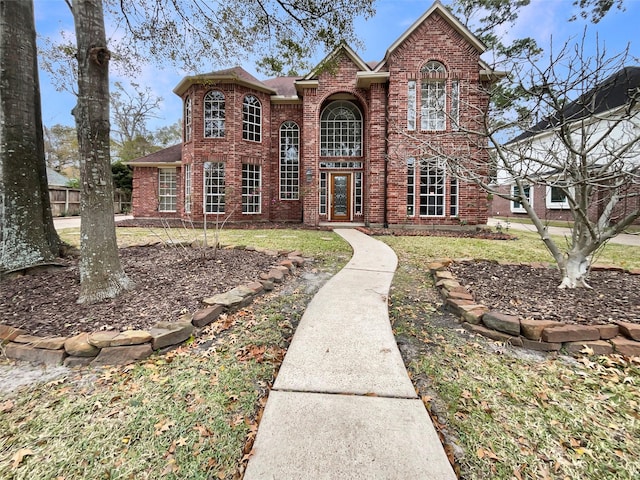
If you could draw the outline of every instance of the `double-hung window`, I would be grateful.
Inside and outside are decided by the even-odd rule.
[[[260,165],[250,164],[242,164],[242,214],[257,214],[261,213],[261,169]]]
[[[204,138],[223,138],[225,134],[225,98],[222,92],[215,90],[207,93],[204,98]]]
[[[244,97],[243,104],[243,139],[256,142],[261,142],[261,105],[258,99],[252,95],[248,95]]]
[[[280,200],[298,200],[299,196],[299,156],[300,130],[298,125],[292,121],[285,121],[280,128]]]
[[[514,198],[511,203],[511,212],[516,213],[527,213],[523,205],[518,199],[520,196],[520,189],[517,184],[513,184],[511,189],[511,193]],[[531,206],[533,206],[533,190],[529,184],[523,186],[523,195]]]
[[[419,201],[419,212],[420,216],[445,216],[445,170],[443,162],[439,159],[425,159],[421,161],[419,168],[419,180],[420,184]]]
[[[177,203],[176,168],[159,168],[158,173],[158,199],[159,197],[158,208],[158,212],[175,212]]]
[[[225,164],[222,162],[204,162],[203,182],[204,190],[204,209],[205,213],[210,213],[219,214],[225,212]]]

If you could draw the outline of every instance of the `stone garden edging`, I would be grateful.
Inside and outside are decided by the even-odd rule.
[[[428,267],[434,279],[435,285],[443,299],[445,307],[460,317],[465,329],[494,340],[533,350],[548,352],[557,352],[561,350],[569,354],[578,355],[586,352],[598,355],[605,355],[615,353],[627,356],[640,356],[640,324],[619,321],[614,324],[588,326],[545,320],[522,319],[517,316],[501,313],[475,301],[473,294],[464,286],[460,284],[448,267],[454,260],[448,259],[431,262]],[[607,269],[621,270],[620,268],[603,265],[595,265],[591,268],[603,270]],[[633,274],[640,274],[637,270],[627,272]],[[545,267],[545,265],[535,264],[534,267]]]
[[[203,306],[195,312],[182,315],[177,321],[161,321],[148,330],[102,331],[81,333],[72,337],[40,337],[29,335],[26,330],[6,325],[0,324],[0,342],[5,356],[9,359],[48,365],[63,365],[68,367],[87,366],[121,365],[145,359],[155,352],[165,352],[188,340],[200,329],[215,321],[222,313],[229,312],[250,305],[256,296],[274,289],[275,284],[282,283],[287,276],[294,273],[296,268],[304,266],[305,261],[300,252],[280,252],[252,247],[227,247],[262,252],[277,258],[287,256],[273,264],[268,271],[260,273],[259,278],[254,281],[239,285],[226,292],[202,299]]]

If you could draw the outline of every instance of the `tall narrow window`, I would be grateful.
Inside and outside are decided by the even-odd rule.
[[[321,171],[319,178],[320,178],[319,183],[319,215],[327,215],[327,172]]]
[[[362,114],[356,105],[347,101],[334,101],[327,106],[323,111],[321,115],[320,150],[320,155],[324,157],[358,157],[362,156]]]
[[[450,189],[449,193],[450,211],[450,217],[457,217],[459,212],[459,207],[458,209],[459,202],[458,179],[452,177],[450,180]]]
[[[280,128],[280,200],[298,200],[299,196],[299,137],[300,133],[298,125],[294,122],[290,121],[285,121]]]
[[[460,86],[459,81],[456,80],[451,82],[451,128],[455,131],[459,130],[460,112]]]
[[[225,212],[225,164],[222,162],[205,162],[204,165],[204,212],[219,214]]]
[[[408,83],[407,113],[407,129],[410,131],[414,131],[416,127],[416,81],[411,79]]]
[[[261,105],[258,99],[252,95],[248,95],[244,97],[243,104],[243,139],[251,141],[260,142],[261,140]]]
[[[176,168],[158,168],[158,199],[159,197],[158,208],[158,212],[175,212],[176,210],[177,191],[176,184]]]
[[[441,161],[437,159],[430,159],[428,160],[422,160],[420,166],[420,216],[445,216],[444,208],[445,192],[445,171]]]
[[[363,176],[362,172],[359,171],[354,173],[354,213],[357,215],[361,215],[363,212]]]
[[[446,71],[442,63],[435,61],[430,61],[425,64],[421,71],[423,78],[421,85],[421,130],[444,130],[446,126]]]
[[[191,207],[192,187],[191,168],[191,164],[186,164],[183,166],[184,184],[184,213],[191,213]]]
[[[260,165],[248,164],[242,164],[242,214],[257,214],[261,213],[261,169]]]
[[[408,158],[407,161],[407,216],[412,218],[415,214],[415,191],[416,187],[415,164],[415,158]]]
[[[222,138],[225,134],[225,98],[222,92],[213,90],[207,93],[204,98],[204,137],[209,138]]]
[[[533,192],[530,185],[526,184],[528,185],[523,185],[523,195],[531,206],[533,206]],[[527,213],[522,203],[518,200],[513,200],[511,203],[511,212],[518,213]],[[516,197],[520,197],[520,188],[516,185],[512,185],[512,196]]]
[[[184,109],[184,141],[187,142],[191,140],[192,132],[192,104],[191,97],[187,97],[185,100]]]

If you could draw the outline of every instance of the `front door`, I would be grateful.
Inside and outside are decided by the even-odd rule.
[[[335,221],[351,221],[351,173],[332,173],[330,185],[331,187],[331,216],[330,220]]]

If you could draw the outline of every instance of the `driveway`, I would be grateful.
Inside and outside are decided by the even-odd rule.
[[[609,242],[613,244],[627,245],[630,246],[640,246],[640,235],[634,234],[620,234],[609,241]],[[537,233],[535,226],[531,224],[513,222],[509,222],[509,229],[514,230],[525,231]],[[572,234],[569,228],[549,226],[548,230],[550,234],[555,235],[563,236]],[[487,226],[494,227],[499,223],[506,229],[506,221],[494,218],[488,218]]]
[[[80,216],[75,216],[73,217],[54,217],[54,225],[56,230],[60,230],[70,228],[80,228],[81,220]],[[116,223],[120,221],[134,218],[130,215],[117,214],[115,217],[115,221]]]

